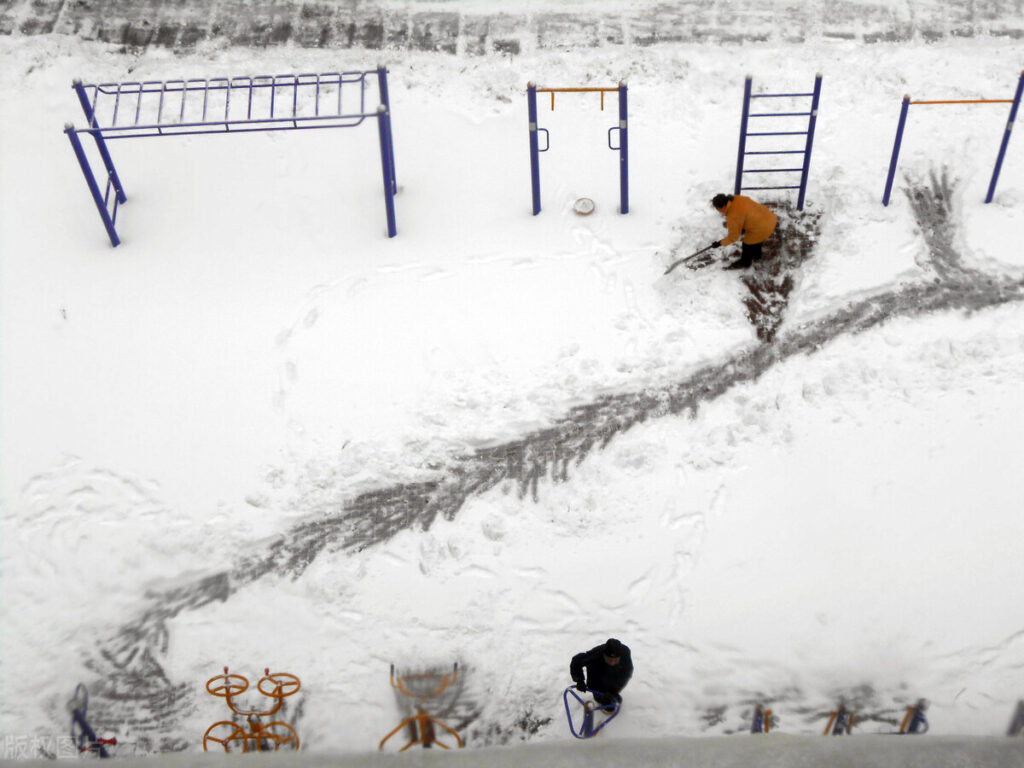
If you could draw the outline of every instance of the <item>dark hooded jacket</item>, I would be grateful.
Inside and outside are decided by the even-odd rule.
[[[619,645],[619,662],[613,666],[607,664],[604,659],[605,643],[588,651],[577,654],[571,659],[570,672],[573,682],[584,683],[588,689],[616,696],[626,685],[634,672],[629,648],[623,644]],[[586,669],[586,678],[584,678],[584,669]]]

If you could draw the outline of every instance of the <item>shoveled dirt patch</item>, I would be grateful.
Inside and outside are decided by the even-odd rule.
[[[741,273],[741,279],[751,294],[743,300],[748,318],[755,327],[758,339],[771,343],[783,321],[790,296],[799,279],[802,266],[812,256],[820,231],[821,212],[799,211],[791,204],[782,207],[772,206],[779,218],[778,230],[764,243],[762,259]]]

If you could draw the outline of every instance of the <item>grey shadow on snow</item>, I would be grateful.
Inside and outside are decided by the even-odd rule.
[[[472,670],[461,664],[453,682],[445,683],[446,677],[452,675],[452,668],[432,667],[395,671],[404,689],[413,694],[412,698],[395,687],[394,696],[401,721],[414,715],[420,710],[448,725],[461,735],[467,725],[479,718],[481,707],[469,693],[466,683],[467,676]],[[391,741],[391,751],[423,738],[416,725],[410,722],[403,730],[394,734]],[[453,739],[441,728],[434,726],[434,732],[441,742],[451,746]]]
[[[233,594],[264,577],[297,579],[319,555],[353,555],[366,547],[384,543],[403,530],[426,530],[440,517],[451,521],[470,498],[506,484],[524,498],[538,499],[541,481],[564,482],[573,467],[633,426],[664,417],[690,416],[734,387],[754,382],[775,366],[795,356],[810,354],[839,337],[871,330],[892,319],[952,310],[970,313],[1024,300],[1024,272],[985,272],[968,265],[955,247],[958,228],[953,202],[954,185],[943,170],[926,181],[911,182],[907,195],[927,246],[928,279],[899,285],[851,302],[796,328],[771,327],[773,343],[759,343],[702,365],[677,382],[658,388],[609,394],[573,408],[549,426],[504,443],[476,450],[433,470],[431,479],[393,485],[345,499],[343,490],[330,491],[317,517],[297,524],[264,549],[242,556],[228,569],[199,578],[186,577],[170,587],[154,587],[145,594],[146,608],[135,618],[115,631],[87,662],[97,679],[89,684],[94,698],[94,727],[125,733],[128,728],[142,751],[183,750],[189,743],[175,724],[194,708],[201,685],[170,680],[161,661],[168,648],[169,622],[179,614],[228,600]],[[815,244],[809,237],[792,258],[808,259]]]
[[[836,691],[831,698],[831,703],[824,709],[808,705],[795,706],[795,713],[801,716],[805,724],[814,724],[827,725],[833,713],[840,705],[853,715],[853,729],[868,723],[880,724],[898,730],[904,713],[893,706],[883,704],[879,693],[869,683],[862,684]]]

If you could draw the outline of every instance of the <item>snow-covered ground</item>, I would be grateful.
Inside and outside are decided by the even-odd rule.
[[[985,37],[866,45],[848,40],[544,51],[517,57],[405,53],[388,57],[396,150],[398,237],[386,238],[376,128],[111,142],[128,197],[117,218],[123,246],[110,248],[61,126],[84,123],[69,83],[375,68],[380,52],[205,47],[185,57],[154,49],[139,55],[56,35],[0,38],[0,538],[0,732],[10,746],[66,733],[65,703],[80,680],[90,685],[90,717],[134,752],[201,748],[203,731],[228,713],[202,686],[226,664],[255,683],[266,666],[303,679],[288,715],[311,752],[369,752],[407,713],[387,681],[390,663],[409,673],[459,664],[459,685],[443,714],[475,746],[570,740],[561,701],[571,655],[614,635],[632,647],[636,672],[605,741],[748,731],[753,704],[771,706],[782,734],[819,734],[840,698],[860,714],[855,733],[890,733],[917,698],[928,698],[932,734],[1001,735],[1024,688],[1024,474],[1024,247],[1024,146],[1011,140],[994,203],[982,203],[1010,105],[912,107],[892,205],[880,204],[901,99],[1011,99],[1022,65],[1019,41]],[[824,79],[805,216],[783,215],[816,241],[796,270],[774,342],[763,343],[747,315],[751,289],[735,271],[663,269],[723,235],[709,198],[732,187],[744,75],[753,74],[755,91],[809,90],[817,71]],[[566,94],[540,106],[552,149],[541,157],[542,214],[531,217],[525,83],[559,86],[630,84],[630,214],[618,215],[618,155],[606,149],[615,98],[601,112],[596,94]],[[595,214],[578,218],[570,208],[581,195],[595,200]]]

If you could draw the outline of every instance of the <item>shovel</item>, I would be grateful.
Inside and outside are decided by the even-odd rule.
[[[668,274],[674,270],[675,268],[684,263],[707,251],[717,247],[716,245],[710,245],[688,256],[675,261],[665,270],[664,274]]]

